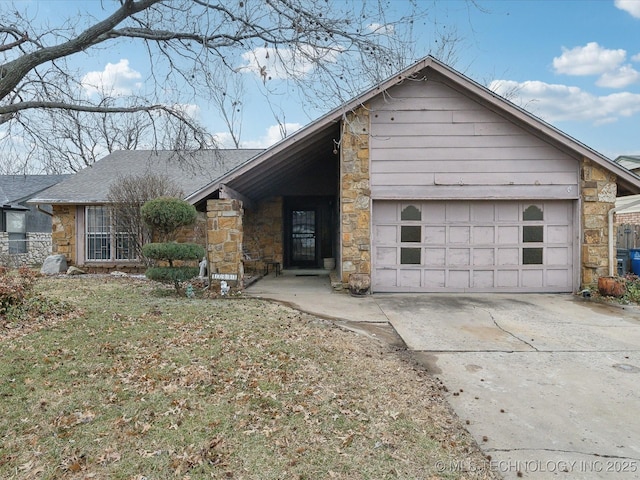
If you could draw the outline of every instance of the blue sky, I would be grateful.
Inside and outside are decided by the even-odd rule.
[[[580,141],[611,158],[624,154],[640,154],[640,0],[477,0],[478,10],[462,0],[417,0],[432,3],[433,19],[455,31],[462,40],[453,67],[480,83],[500,92],[511,91],[513,101]],[[90,83],[109,83],[124,94],[144,87],[145,67],[141,56],[133,49],[121,45],[115,48],[103,50],[96,56],[84,56],[75,61]],[[264,147],[279,139],[279,131],[265,106],[264,96],[256,91],[261,79],[248,69],[247,91],[244,103],[243,147]],[[18,3],[51,20],[58,16],[68,16],[89,7],[98,18],[103,18],[112,7],[105,11],[100,9],[101,2],[31,0]],[[310,122],[325,112],[300,101],[296,95],[278,97],[278,108],[290,132]],[[203,102],[196,101],[192,107],[203,123],[224,142],[224,126]],[[429,54],[429,36],[430,22],[426,22],[415,49],[416,58]],[[397,8],[403,9],[405,0],[395,0]]]

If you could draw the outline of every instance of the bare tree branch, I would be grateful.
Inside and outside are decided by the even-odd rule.
[[[97,19],[88,14],[72,17],[54,28],[37,18],[0,3],[0,85],[0,143],[5,153],[37,157],[42,163],[53,162],[52,147],[67,149],[72,161],[57,159],[60,163],[56,169],[73,169],[95,160],[96,156],[113,148],[137,148],[150,138],[154,145],[171,145],[177,148],[211,146],[211,137],[191,114],[200,104],[209,102],[217,107],[235,145],[241,145],[242,90],[234,90],[247,78],[258,77],[265,96],[275,99],[296,90],[311,105],[328,110],[356,94],[364,86],[380,80],[428,52],[415,56],[413,39],[402,35],[400,30],[410,33],[414,22],[426,19],[432,6],[422,8],[419,2],[408,2],[408,11],[391,15],[388,0],[112,0],[103,0],[100,7],[92,8],[106,13],[105,19]],[[90,85],[84,73],[72,68],[76,57],[100,54],[113,46],[124,46],[145,50],[149,75],[139,82],[145,89],[125,92],[100,90],[100,85]],[[106,118],[113,116],[122,120],[123,115],[131,116],[140,129],[129,138]],[[440,55],[451,56],[458,37],[449,35],[433,50]],[[41,122],[69,122],[65,127],[44,126]],[[107,129],[115,129],[117,141],[111,141]]]

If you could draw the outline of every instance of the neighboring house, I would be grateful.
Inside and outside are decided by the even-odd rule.
[[[50,205],[44,205],[39,209],[35,206],[28,206],[26,202],[35,195],[68,177],[68,175],[0,175],[0,264],[7,266],[34,265],[40,264],[51,252],[51,233],[52,217]]]
[[[631,196],[621,197],[616,200],[616,205],[615,224],[623,224],[640,225],[640,196],[632,195]],[[620,165],[634,173],[639,174],[640,172],[640,155],[626,155],[617,157],[614,161],[615,163]]]
[[[211,272],[243,282],[243,251],[251,251],[288,269],[323,266],[323,258],[335,258],[337,276],[346,284],[351,280],[370,281],[373,292],[572,292],[598,281],[616,261],[609,239],[609,213],[619,195],[640,194],[640,177],[433,58],[429,57],[378,85],[227,172],[211,171],[211,182],[186,194],[186,199],[207,215],[206,241]],[[54,204],[58,227],[66,231],[56,247],[73,263],[88,261],[81,234],[91,197],[65,197],[65,183],[43,193],[41,201]]]

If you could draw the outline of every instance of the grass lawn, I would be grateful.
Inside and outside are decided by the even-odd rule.
[[[153,283],[142,280],[83,276],[39,279],[36,288],[38,295],[65,300],[77,312],[56,322],[42,318],[6,323],[0,329],[0,479],[121,479],[132,480],[234,478],[239,479],[363,479],[494,478],[482,468],[483,456],[445,402],[435,381],[385,345],[283,306],[255,299],[187,299],[165,294]],[[457,462],[475,465],[473,471],[441,467]]]

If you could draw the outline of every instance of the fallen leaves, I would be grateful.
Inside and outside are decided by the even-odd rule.
[[[87,315],[39,334],[6,341],[0,368],[11,369],[0,389],[6,395],[0,405],[0,429],[12,433],[2,437],[5,451],[0,450],[0,478],[18,470],[18,479],[45,477],[65,479],[104,478],[249,478],[431,478],[436,457],[479,455],[470,438],[453,417],[433,379],[418,372],[383,345],[282,306],[251,299],[229,301],[161,299],[149,295],[149,287],[142,283],[93,281],[89,278],[75,281],[79,287],[70,292],[63,282],[48,281],[47,290],[70,295]]]

